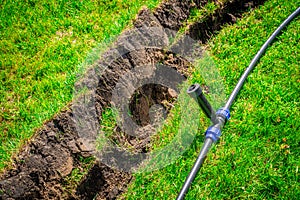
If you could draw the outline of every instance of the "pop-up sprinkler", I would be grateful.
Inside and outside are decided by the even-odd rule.
[[[250,64],[241,77],[238,82],[231,94],[224,107],[215,112],[211,105],[202,92],[199,84],[194,84],[189,87],[187,91],[196,101],[203,111],[207,117],[211,119],[212,125],[206,130],[205,135],[205,140],[201,150],[195,163],[190,173],[186,179],[184,184],[180,192],[177,197],[177,200],[185,199],[184,198],[187,192],[197,173],[201,167],[213,143],[218,141],[221,135],[221,131],[225,124],[230,118],[230,108],[237,95],[241,89],[246,79],[250,73],[256,65],[260,58],[264,53],[269,44],[273,42],[276,37],[286,25],[299,15],[300,11],[300,6],[273,32],[273,33],[264,44],[252,60]]]

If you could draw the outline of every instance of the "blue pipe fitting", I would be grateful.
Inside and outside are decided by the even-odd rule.
[[[211,138],[214,142],[218,141],[221,135],[221,130],[218,128],[214,126],[210,126],[206,131],[205,134],[206,138]]]
[[[220,108],[216,113],[216,115],[220,115],[224,117],[225,118],[227,119],[225,120],[229,120],[230,118],[230,113],[229,109]]]

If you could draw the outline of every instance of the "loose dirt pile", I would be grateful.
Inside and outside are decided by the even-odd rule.
[[[79,137],[74,120],[72,102],[68,108],[60,113],[51,120],[45,123],[43,127],[37,132],[28,145],[23,148],[15,159],[13,169],[8,170],[1,176],[0,187],[0,199],[114,199],[125,190],[132,177],[129,173],[117,171],[97,161],[90,161],[92,166],[80,181],[72,186],[65,186],[69,184],[68,180],[75,168],[81,170],[87,165],[82,161],[93,156],[91,152],[84,144],[83,138]],[[151,48],[145,48],[134,51],[130,51],[108,64],[108,68],[98,77],[95,96],[95,109],[100,124],[102,112],[111,105],[112,92],[122,74],[131,70],[138,66],[160,63],[176,70],[184,77],[188,76],[190,64],[187,60],[165,49]],[[143,8],[133,23],[136,28],[149,27],[160,27],[178,31],[189,16],[192,9],[204,6],[208,1],[181,1],[171,0],[163,3],[151,13],[148,9]],[[175,91],[160,85],[147,84],[135,91],[134,98],[131,98],[129,107],[135,122],[141,126],[151,125],[150,107],[155,104],[161,104],[167,109],[166,116],[169,109],[163,102],[171,103],[175,101],[177,95]],[[189,30],[190,37],[205,43],[215,31],[220,29],[223,24],[234,22],[241,12],[262,3],[264,1],[249,1],[235,0],[221,6],[214,14],[209,16],[201,22],[190,25]],[[116,138],[121,142],[128,142],[134,149],[146,152],[150,144],[148,139],[138,140],[134,136],[118,137],[118,128],[116,128]]]

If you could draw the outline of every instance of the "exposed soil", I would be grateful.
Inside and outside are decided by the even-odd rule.
[[[0,188],[0,199],[116,199],[126,188],[132,177],[129,173],[115,170],[96,160],[82,179],[70,190],[65,189],[64,184],[74,169],[83,169],[82,158],[92,157],[92,152],[84,144],[83,138],[79,137],[74,121],[72,102],[67,108],[45,124],[15,158],[13,168],[1,175]],[[125,73],[139,66],[160,63],[168,66],[178,71],[183,77],[187,77],[190,64],[188,60],[163,49],[151,48],[142,48],[137,51],[130,51],[108,64],[108,68],[98,77],[95,96],[95,108],[99,122],[101,122],[102,111],[111,106],[112,92],[121,76]],[[134,98],[130,99],[129,107],[132,114],[132,118],[139,126],[147,126],[152,124],[151,109],[154,105],[161,105],[167,111],[162,115],[165,119],[177,96],[177,92],[165,86],[152,84],[147,84],[137,89],[134,93]],[[163,3],[152,13],[147,9],[142,9],[134,22],[134,26],[138,28],[145,27],[163,27],[177,31],[187,19],[192,8],[204,6],[208,1],[183,1],[171,0]],[[224,23],[234,23],[244,10],[260,4],[264,1],[253,1],[233,0],[225,5],[214,14],[203,21],[190,26],[189,31],[190,36],[205,43],[215,31],[220,29]],[[136,149],[142,151],[146,151],[149,144],[147,137],[138,140],[133,136],[120,137],[121,131],[116,128],[117,139],[122,143],[126,142]],[[100,64],[106,61],[99,61]]]
[[[177,92],[164,86],[155,84],[147,84],[137,89],[130,101],[129,108],[131,110],[133,119],[138,125],[142,126],[146,126],[150,124],[151,124],[151,107],[158,104],[162,106],[166,112],[164,114],[162,117],[165,119],[172,106],[172,104],[176,99],[178,95]]]
[[[215,32],[220,30],[224,24],[231,24],[236,22],[237,18],[241,17],[243,12],[254,8],[264,3],[267,0],[257,0],[253,1],[245,0],[236,0],[234,1],[229,1],[227,2],[213,14],[208,16],[207,18],[203,20],[190,25],[189,29],[189,33],[188,33],[190,37],[196,40],[200,40],[202,43],[206,43],[212,36]]]

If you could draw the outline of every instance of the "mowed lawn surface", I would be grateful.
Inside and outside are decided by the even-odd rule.
[[[300,119],[300,50],[299,46],[300,38],[300,18],[298,17],[288,26],[269,48],[247,80],[241,92],[232,108],[232,117],[223,131],[223,135],[217,145],[213,147],[207,158],[203,167],[193,183],[191,189],[185,199],[300,199]],[[243,72],[259,49],[271,34],[299,5],[299,0],[270,0],[258,8],[246,14],[233,25],[227,25],[211,40],[207,46],[224,80],[227,96],[231,92]],[[201,130],[196,139],[184,156],[173,164],[154,172],[135,174],[133,181],[124,197],[128,199],[175,199],[201,148],[203,141],[203,130]]]
[[[77,68],[85,59],[88,53],[101,42],[118,35],[136,15],[141,6],[145,5],[150,8],[155,7],[160,1],[152,0],[142,1],[138,0],[128,1],[115,0],[111,1],[104,0],[90,1],[68,1],[64,0],[56,1],[17,0],[15,1],[2,1],[0,7],[0,123],[0,171],[10,163],[11,156],[18,151],[19,147],[34,134],[36,128],[40,127],[45,120],[49,119],[63,108],[72,99],[73,89]]]
[[[135,15],[142,5],[153,7],[159,3],[154,0],[136,1],[58,1],[4,1],[0,6],[0,64],[1,68],[0,99],[0,171],[8,165],[11,157],[45,120],[49,119],[71,101],[77,66],[84,61],[87,54],[102,41],[118,35]],[[269,49],[248,79],[232,110],[232,118],[225,128],[220,142],[213,148],[187,196],[187,199],[238,199],[242,198],[257,199],[300,199],[299,173],[300,163],[300,138],[298,134],[300,127],[299,112],[300,86],[299,58],[300,25],[298,16],[283,32]],[[272,0],[246,15],[234,25],[225,27],[207,46],[224,80],[228,96],[234,87],[240,76],[262,44],[284,19],[298,7],[297,0]],[[129,199],[174,199],[179,191],[195,160],[203,142],[202,132],[200,131],[193,144],[183,157],[164,169],[150,173],[136,174],[133,182],[124,196]]]

